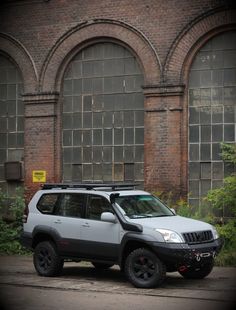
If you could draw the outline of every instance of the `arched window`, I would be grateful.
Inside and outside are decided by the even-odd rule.
[[[24,158],[24,105],[21,99],[22,87],[23,87],[22,78],[16,66],[4,56],[0,55],[0,186],[5,192],[12,191],[15,186],[19,186],[19,182],[6,182],[4,167],[6,162],[22,162]]]
[[[69,65],[64,78],[63,101],[62,139],[63,159],[63,181],[143,181],[143,159],[144,137],[144,101],[141,86],[143,82],[143,77],[136,59],[125,47],[112,43],[98,43],[79,52]]]
[[[189,82],[189,182],[190,204],[198,206],[203,196],[211,189],[221,186],[224,177],[232,173],[235,168],[232,164],[223,162],[220,154],[221,150],[220,146],[221,142],[230,143],[235,143],[236,100],[236,31],[230,31],[216,36],[207,42],[197,54],[191,68]]]

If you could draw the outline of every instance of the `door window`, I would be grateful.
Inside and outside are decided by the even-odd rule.
[[[59,197],[59,194],[44,194],[40,199],[37,205],[38,210],[42,213],[47,214],[53,214],[57,202]]]
[[[61,200],[59,207],[58,205],[57,215],[69,217],[75,217],[79,218],[83,217],[85,204],[86,204],[86,195],[80,194],[75,194],[67,193],[69,194],[65,194]]]
[[[113,214],[113,211],[109,202],[107,199],[101,196],[95,195],[90,195],[88,203],[87,218],[95,220],[101,220],[101,214],[104,212],[112,212]]]

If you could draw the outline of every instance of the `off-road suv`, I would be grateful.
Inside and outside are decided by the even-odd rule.
[[[137,287],[148,288],[160,285],[165,278],[166,272],[178,271],[184,278],[205,278],[211,271],[214,264],[214,259],[222,247],[222,242],[213,226],[203,222],[178,216],[174,211],[166,206],[157,198],[146,192],[134,189],[134,187],[127,184],[76,184],[72,185],[64,184],[45,184],[34,196],[30,202],[24,217],[24,231],[22,237],[22,244],[34,251],[33,261],[37,273],[42,276],[54,276],[59,275],[63,268],[64,260],[72,260],[77,261],[84,260],[92,262],[95,268],[108,268],[116,264],[123,270],[132,284]]]

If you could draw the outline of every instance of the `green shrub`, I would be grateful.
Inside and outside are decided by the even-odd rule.
[[[216,225],[217,230],[220,235],[224,240],[224,246],[218,257],[216,259],[216,264],[220,266],[232,266],[236,267],[236,232],[235,234],[236,228],[236,220],[231,220],[226,223],[227,224],[221,225]]]
[[[24,202],[23,193],[21,188],[17,188],[15,196],[10,198],[4,193],[0,189],[0,232],[1,230],[0,239],[0,254],[25,254],[28,252],[20,245],[19,238],[23,228],[22,218],[25,205]]]
[[[232,214],[232,216],[236,216],[236,176],[232,175],[224,179],[224,186],[209,191],[207,195],[206,200],[210,203],[212,207],[215,212],[220,212],[224,217],[224,210],[228,209],[227,210],[227,212]]]

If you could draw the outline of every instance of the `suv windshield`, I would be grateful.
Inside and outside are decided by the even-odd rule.
[[[174,214],[171,210],[164,205],[161,201],[154,196],[150,195],[133,195],[131,196],[120,196],[116,198],[116,202],[130,219],[150,217],[152,217],[173,216]]]

